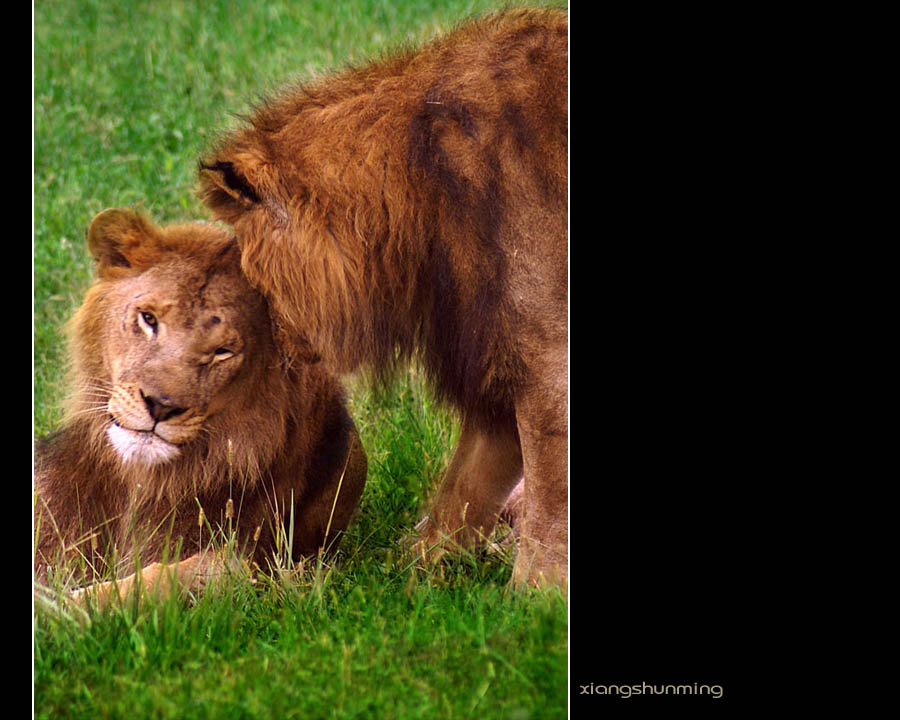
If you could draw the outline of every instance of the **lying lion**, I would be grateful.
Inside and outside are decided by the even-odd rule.
[[[87,581],[131,571],[140,561],[142,572],[91,586],[100,604],[139,585],[167,591],[171,578],[194,590],[225,569],[224,553],[205,549],[212,536],[235,538],[242,558],[262,564],[287,536],[283,528],[290,520],[294,560],[333,547],[357,506],[366,477],[366,459],[337,381],[320,366],[285,364],[274,341],[266,300],[252,289],[241,272],[238,247],[231,235],[206,223],[182,224],[161,228],[134,212],[114,208],[100,213],[91,223],[87,241],[97,264],[98,278],[71,322],[71,395],[64,428],[37,446],[35,464],[35,522],[38,529],[35,566],[39,580],[45,579],[50,568],[84,567]],[[184,560],[166,567],[161,561],[179,553]]]
[[[463,421],[459,443],[443,484],[418,529],[423,548],[439,556],[448,545],[471,545],[488,537],[516,483],[525,476],[517,502],[523,509],[513,583],[568,583],[568,418],[567,13],[547,9],[508,11],[470,22],[416,51],[405,51],[285,92],[255,112],[248,125],[225,136],[200,162],[201,195],[216,217],[234,225],[247,277],[267,295],[286,347],[297,357],[326,360],[343,372],[369,367],[377,378],[390,377],[398,363],[415,357],[427,372],[438,395],[458,408]]]

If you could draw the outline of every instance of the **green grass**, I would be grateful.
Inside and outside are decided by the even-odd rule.
[[[426,574],[403,561],[396,549],[400,536],[417,519],[425,498],[445,467],[458,429],[452,416],[433,405],[414,372],[379,394],[353,384],[350,405],[369,458],[369,479],[358,515],[334,563],[271,582],[230,581],[192,603],[166,602],[102,613],[86,626],[36,607],[34,645],[34,711],[37,718],[565,718],[567,693],[567,609],[557,594],[509,590],[510,559],[502,555],[463,557]],[[196,159],[218,133],[235,123],[261,96],[296,78],[370,56],[397,44],[420,40],[470,14],[500,5],[489,0],[379,0],[279,2],[46,2],[34,5],[34,431],[41,436],[59,426],[64,354],[61,330],[90,282],[92,267],[83,239],[92,215],[110,206],[139,206],[161,222],[206,217],[194,193]]]
[[[566,631],[558,604],[547,598],[512,595],[494,585],[473,590],[471,579],[437,589],[427,582],[400,583],[394,567],[382,565],[363,572],[333,571],[321,587],[284,593],[250,590],[244,584],[207,594],[189,611],[164,603],[147,610],[104,614],[84,632],[61,627],[40,629],[37,646],[36,717],[223,718],[445,718],[565,717],[565,664],[560,662],[560,638]]]

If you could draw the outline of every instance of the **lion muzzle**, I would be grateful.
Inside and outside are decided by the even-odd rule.
[[[121,384],[115,386],[110,396],[107,407],[112,420],[107,432],[107,437],[123,461],[152,465],[170,461],[180,454],[180,447],[197,436],[206,417],[181,406],[170,398],[146,393],[137,384]]]

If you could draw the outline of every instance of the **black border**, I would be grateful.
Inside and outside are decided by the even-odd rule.
[[[758,119],[766,112],[764,86],[769,69],[756,19],[707,8],[652,5],[622,13],[570,8],[570,696],[571,718],[594,712],[657,709],[719,712],[773,692],[761,686],[768,670],[759,667],[759,649],[765,649],[769,593],[766,511],[777,508],[778,494],[770,495],[772,357],[765,327],[771,310],[759,263],[773,261],[760,226],[768,211],[753,204],[760,197],[757,150],[767,138]],[[647,687],[696,686],[721,688],[710,693],[654,695]],[[641,687],[627,699],[611,686]]]

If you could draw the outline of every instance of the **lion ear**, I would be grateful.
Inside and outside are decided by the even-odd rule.
[[[151,222],[138,213],[127,209],[113,208],[102,211],[93,218],[88,230],[88,246],[97,264],[98,273],[101,278],[120,276],[147,263],[150,242],[156,235],[154,226]]]
[[[225,221],[230,222],[261,200],[259,193],[244,173],[232,161],[217,160],[209,163],[201,163],[199,167],[200,183],[200,196],[205,203]]]

